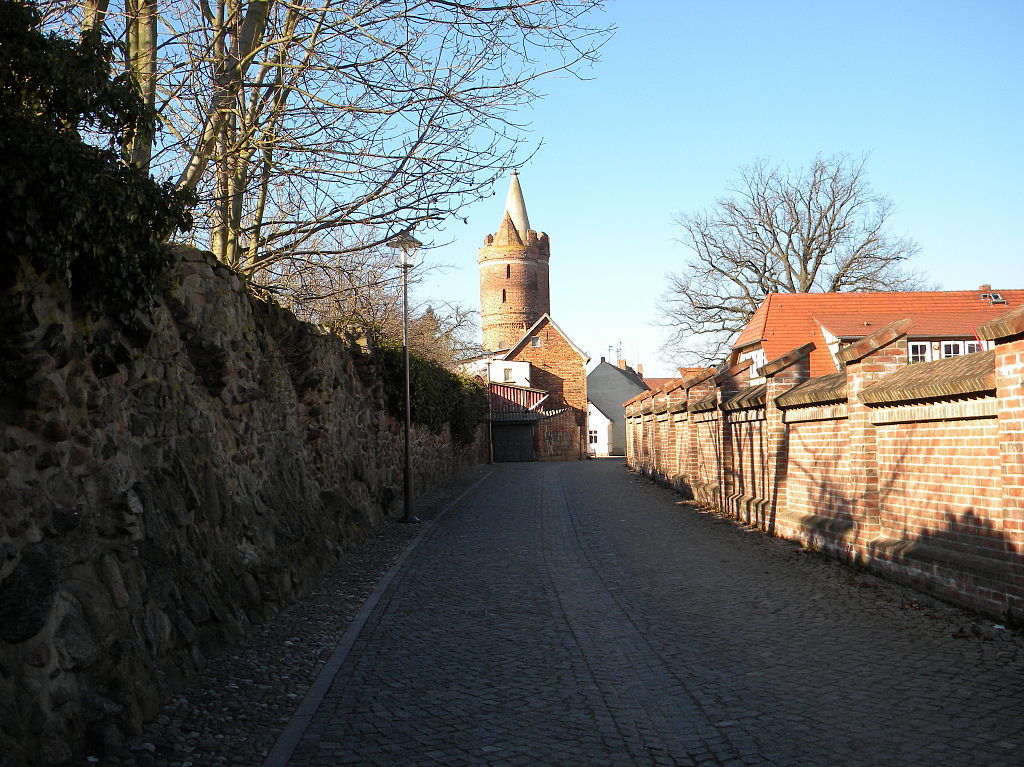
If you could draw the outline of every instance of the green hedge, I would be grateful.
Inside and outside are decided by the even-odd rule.
[[[41,34],[36,8],[14,0],[0,0],[0,288],[12,285],[21,257],[68,285],[76,300],[102,313],[129,321],[135,308],[145,306],[156,292],[174,259],[163,244],[172,231],[191,227],[189,208],[194,196],[153,180],[146,173],[123,162],[115,148],[143,126],[154,121],[130,80],[110,77],[111,47],[91,39],[78,42]],[[109,138],[109,147],[100,149],[82,142],[78,130],[85,127]]]
[[[450,426],[453,440],[465,446],[473,441],[478,426],[485,418],[488,410],[486,388],[479,382],[453,373],[436,363],[424,360],[410,353],[410,366],[411,417],[414,422],[427,426],[436,433],[441,431],[446,423]],[[373,354],[376,369],[384,386],[388,409],[398,418],[404,417],[404,383],[402,346],[385,346],[376,347]]]

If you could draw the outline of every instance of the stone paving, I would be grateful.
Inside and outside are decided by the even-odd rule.
[[[299,767],[354,765],[490,766],[777,765],[784,767],[836,765],[1023,766],[1024,762],[1024,653],[1018,634],[926,598],[682,504],[676,495],[628,473],[620,460],[502,465],[430,526],[374,600],[340,652],[326,685],[307,702],[310,718],[296,721],[278,744],[275,763]]]

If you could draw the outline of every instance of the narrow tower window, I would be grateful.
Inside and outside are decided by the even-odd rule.
[[[511,267],[510,265],[506,265],[506,278],[510,278],[511,274]]]
[[[502,291],[502,303],[505,303],[506,301],[506,291],[504,288]]]

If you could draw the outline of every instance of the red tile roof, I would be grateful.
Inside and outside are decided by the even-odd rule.
[[[671,378],[657,378],[645,377],[641,380],[652,390],[658,389],[662,386],[677,379]]]
[[[645,377],[641,380],[652,390],[664,390],[673,384],[683,381],[692,377],[697,374],[701,374],[711,370],[706,367],[679,367],[677,376],[670,378],[659,378]]]
[[[822,328],[841,339],[854,339],[869,335],[896,320],[910,318],[913,322],[907,338],[952,339],[976,337],[976,328],[1024,303],[1024,290],[977,290],[968,291],[812,293],[768,295],[733,344],[734,353],[744,348],[760,345],[770,361],[810,341],[817,345],[810,357],[812,377],[836,372]],[[997,294],[1007,303],[996,303],[981,297],[983,293]]]

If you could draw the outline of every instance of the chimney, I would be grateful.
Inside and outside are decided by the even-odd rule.
[[[643,368],[642,364],[638,364],[636,370],[637,373],[642,379],[643,375]]]
[[[991,284],[983,284],[978,287],[979,292],[984,293],[982,294],[987,294],[991,293]]]
[[[626,367],[626,360],[622,359],[619,359],[617,363],[618,368],[623,369],[627,368]]]
[[[601,364],[606,362],[606,358],[602,356],[600,359]]]

